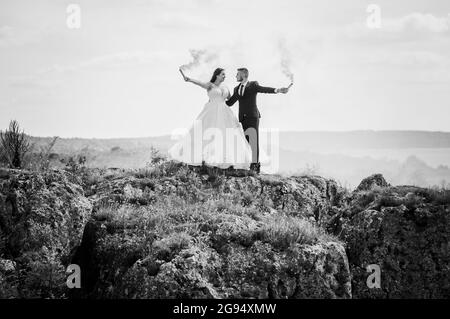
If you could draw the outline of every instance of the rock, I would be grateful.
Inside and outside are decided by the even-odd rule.
[[[362,180],[358,187],[356,188],[355,192],[362,191],[366,191],[370,190],[376,186],[381,187],[386,187],[390,186],[385,180],[382,174],[374,174]]]
[[[146,205],[151,204],[158,196],[175,195],[188,202],[203,200],[214,195],[239,197],[249,205],[257,205],[260,210],[269,212],[275,210],[294,216],[303,217],[315,221],[319,224],[325,223],[330,217],[328,213],[331,206],[340,205],[345,190],[338,186],[335,181],[318,176],[311,176],[307,175],[291,177],[286,177],[267,175],[254,175],[235,176],[230,170],[214,171],[209,175],[203,171],[201,167],[177,166],[177,172],[150,179],[142,178],[127,174],[110,179],[103,179],[98,183],[92,198],[95,212],[100,206],[126,203]]]
[[[287,177],[212,169],[206,167],[194,168],[179,164],[165,162],[148,170],[132,171],[95,170],[95,175],[90,176],[88,169],[80,176],[57,170],[40,173],[5,169],[4,178],[0,178],[0,285],[0,298],[20,297],[59,298],[342,298],[450,298],[450,220],[449,194],[410,186],[390,186],[379,173],[363,180],[356,191],[348,193],[333,181],[319,176],[308,175]],[[65,286],[65,267],[72,262],[82,268],[82,288],[68,291]],[[376,264],[381,267],[381,288],[368,288],[366,266]]]
[[[351,279],[348,262],[343,244],[334,238],[327,237],[318,231],[320,223],[328,218],[328,208],[341,202],[344,190],[338,187],[335,182],[318,176],[303,176],[287,177],[264,175],[250,175],[236,176],[227,170],[225,175],[217,171],[209,172],[179,166],[176,170],[160,175],[156,169],[150,175],[140,171],[139,176],[126,174],[110,179],[100,180],[92,197],[94,207],[98,207],[98,216],[88,223],[82,243],[73,262],[79,263],[83,269],[88,269],[89,280],[83,282],[79,297],[94,298],[351,298]],[[277,225],[279,218],[306,221],[292,228]],[[105,204],[112,208],[107,218],[99,215]],[[139,198],[152,195],[155,200],[145,205]]]
[[[9,170],[10,178],[6,180],[0,180],[0,231],[0,237],[4,238],[4,245],[0,246],[0,254],[17,264],[16,269],[21,273],[19,294],[23,297],[62,297],[65,292],[65,269],[76,246],[80,244],[83,231],[91,212],[91,205],[80,185],[73,182],[79,180],[68,172],[55,170],[43,173],[15,170]]]
[[[16,264],[14,261],[0,258],[0,299],[10,298],[19,296],[17,285]]]
[[[110,249],[116,245],[111,245],[114,235],[97,235],[98,240],[92,250],[96,254],[91,261],[100,267],[95,287],[92,291],[87,292],[87,297],[118,298],[284,298],[351,298],[351,278],[347,259],[343,245],[337,242],[318,243],[313,245],[294,245],[283,251],[276,249],[270,244],[255,240],[251,243],[242,244],[237,238],[226,240],[218,250],[210,246],[205,246],[206,241],[196,244],[192,243],[187,247],[179,251],[175,251],[171,257],[150,254],[144,259],[134,259],[146,253],[134,247],[122,248],[114,253]],[[153,264],[158,264],[156,272]],[[109,263],[102,262],[108,259]]]
[[[8,179],[10,175],[9,170],[7,169],[0,168],[0,179]]]
[[[16,268],[16,264],[14,261],[0,258],[0,273],[8,273],[14,271]]]
[[[448,197],[445,205],[443,194],[439,195],[431,190],[405,186],[392,187],[381,193],[368,194],[369,197],[362,198],[362,193],[354,193],[347,211],[342,213],[340,219],[341,225],[336,232],[346,244],[346,250],[352,275],[352,293],[354,298],[450,298],[450,207]],[[369,275],[366,268],[370,265],[379,265],[381,272],[381,288],[369,288],[366,282]]]

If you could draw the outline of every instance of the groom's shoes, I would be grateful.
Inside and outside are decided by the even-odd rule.
[[[251,163],[250,167],[250,171],[251,170],[258,174],[260,173],[260,164],[259,162],[257,163]]]

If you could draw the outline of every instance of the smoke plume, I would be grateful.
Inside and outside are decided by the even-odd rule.
[[[291,70],[291,66],[292,62],[290,53],[286,46],[285,41],[281,40],[280,39],[278,47],[280,52],[281,60],[280,62],[281,66],[281,70],[283,73],[290,81],[292,84],[294,81],[294,75]]]
[[[198,66],[203,63],[208,63],[216,59],[217,58],[217,54],[210,52],[206,50],[200,50],[193,49],[189,50],[192,57],[192,61],[188,63],[181,66],[181,69],[185,71],[190,70]]]

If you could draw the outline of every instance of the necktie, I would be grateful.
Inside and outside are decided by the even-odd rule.
[[[244,84],[241,84],[240,87],[240,95],[243,96],[244,86]]]

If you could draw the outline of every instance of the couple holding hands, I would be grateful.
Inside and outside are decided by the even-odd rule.
[[[202,82],[186,76],[181,68],[179,69],[185,81],[195,84],[206,90],[209,98],[203,109],[188,132],[169,149],[169,156],[173,159],[192,165],[201,165],[205,164],[221,168],[248,169],[260,174],[259,129],[259,120],[261,116],[257,106],[257,93],[264,93],[272,94],[281,93],[286,94],[291,86],[284,88],[261,87],[257,81],[249,81],[249,72],[247,68],[237,68],[236,80],[240,83],[234,89],[233,94],[230,93],[227,87],[223,85],[226,76],[223,68],[216,68],[209,82]],[[239,119],[236,119],[230,107],[239,101]],[[212,138],[213,142],[203,146],[203,141]]]

